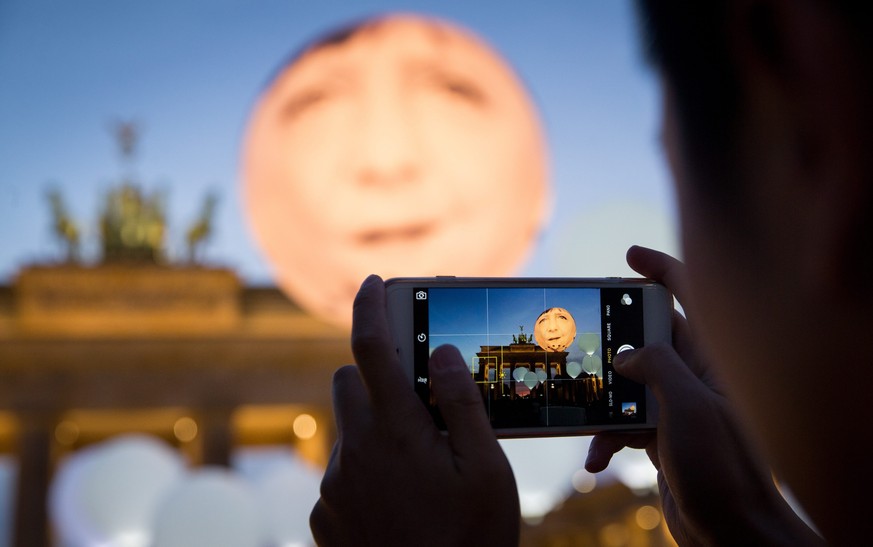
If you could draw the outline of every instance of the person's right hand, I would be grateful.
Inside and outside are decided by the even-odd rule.
[[[648,385],[658,402],[660,413],[656,432],[644,434],[599,434],[592,440],[586,465],[588,472],[599,472],[606,468],[613,454],[625,447],[644,448],[658,472],[658,482],[665,518],[672,534],[680,545],[752,544],[801,545],[823,543],[793,512],[776,488],[769,468],[746,435],[707,360],[702,358],[693,341],[687,321],[680,313],[673,312],[673,345],[655,344],[617,355],[613,364],[619,374]],[[665,254],[638,246],[628,250],[628,263],[636,271],[667,286],[681,302],[685,297],[684,264]]]
[[[321,485],[321,495],[309,518],[314,539],[322,546],[430,546],[476,545],[517,546],[519,534],[519,501],[513,473],[491,427],[479,391],[459,351],[450,345],[435,349],[428,364],[434,394],[448,431],[441,434],[412,386],[400,362],[387,323],[385,285],[379,277],[371,276],[363,283],[354,303],[352,347],[357,365],[340,368],[334,376],[333,397],[338,436]]]

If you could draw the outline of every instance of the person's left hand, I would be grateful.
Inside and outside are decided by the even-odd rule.
[[[685,317],[673,312],[673,344],[653,344],[617,355],[612,363],[616,372],[637,382],[647,384],[658,401],[659,415],[657,431],[648,433],[600,433],[592,439],[586,464],[587,471],[598,472],[606,468],[614,454],[625,447],[644,448],[658,472],[658,485],[666,522],[675,540],[681,545],[821,545],[821,539],[803,523],[778,492],[767,464],[750,438],[725,394],[713,364],[701,354]],[[628,252],[628,264],[638,272],[663,284],[682,302],[687,295],[685,267],[681,262],[663,253],[633,246]]]
[[[485,414],[481,396],[458,350],[450,346],[439,347],[432,355],[429,366],[435,398],[449,430],[447,435],[439,431],[409,382],[396,353],[388,327],[384,283],[378,276],[370,276],[362,285],[354,304],[352,346],[357,365],[340,368],[334,376],[333,395],[338,435],[321,487],[321,496],[309,517],[313,535],[318,545],[458,545],[462,544],[517,545],[519,536],[519,502],[513,473]]]

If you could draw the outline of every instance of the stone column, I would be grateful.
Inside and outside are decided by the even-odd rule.
[[[234,442],[234,436],[232,420],[234,409],[227,407],[202,409],[196,413],[196,420],[198,424],[199,464],[204,465],[217,465],[226,467],[230,466],[230,460]]]
[[[47,500],[47,494],[51,472],[51,457],[53,426],[56,420],[51,416],[40,414],[25,414],[20,417],[18,436],[17,457],[18,470],[16,488],[13,542],[17,547],[49,547]]]

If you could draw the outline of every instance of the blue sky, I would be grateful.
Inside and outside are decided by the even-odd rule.
[[[137,2],[110,0],[47,1],[0,0],[0,230],[4,235],[0,253],[0,282],[9,282],[22,265],[58,258],[61,251],[53,239],[45,191],[51,185],[61,189],[73,214],[86,227],[86,252],[95,252],[97,214],[103,192],[117,184],[122,168],[109,128],[113,120],[137,120],[143,131],[135,172],[144,190],[166,192],[169,212],[169,252],[181,256],[184,231],[195,218],[206,193],[216,189],[220,196],[215,235],[206,251],[209,261],[234,268],[250,283],[270,284],[270,269],[250,237],[239,199],[239,147],[249,110],[270,73],[291,52],[327,28],[361,16],[391,11],[428,13],[450,19],[477,32],[505,55],[528,85],[540,109],[550,145],[551,169],[556,195],[552,220],[523,275],[626,275],[622,260],[626,246],[636,242],[674,250],[671,195],[657,140],[657,88],[639,53],[630,1],[473,2],[420,0],[407,2],[359,1],[238,0]]]
[[[428,302],[430,343],[432,348],[449,343],[459,348],[467,363],[474,364],[476,354],[482,345],[509,345],[513,335],[518,335],[523,325],[525,334],[533,335],[535,322],[541,312],[552,307],[566,308],[573,316],[578,333],[595,333],[599,335],[601,331],[599,289],[486,289],[460,288],[456,289],[430,289]],[[581,360],[582,354],[575,344],[568,349],[573,359]]]

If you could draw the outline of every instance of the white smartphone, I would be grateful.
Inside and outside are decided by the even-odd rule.
[[[428,362],[431,352],[440,345],[450,344],[458,347],[482,396],[491,424],[499,437],[528,437],[590,434],[613,430],[643,430],[653,428],[657,421],[657,405],[648,388],[615,373],[611,362],[617,353],[655,342],[670,342],[673,299],[667,288],[650,280],[623,278],[435,278],[396,278],[386,281],[388,313],[394,342],[410,384],[432,414],[439,427],[445,428],[431,389]]]

